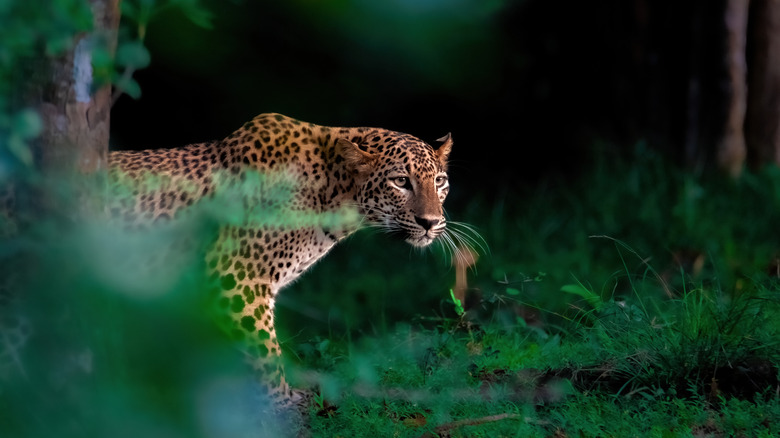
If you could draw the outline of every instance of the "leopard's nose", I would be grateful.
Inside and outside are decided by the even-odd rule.
[[[421,226],[421,227],[427,231],[434,227],[435,226],[440,223],[440,219],[431,219],[415,216],[414,218],[416,223]]]

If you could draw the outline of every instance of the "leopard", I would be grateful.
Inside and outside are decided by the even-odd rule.
[[[286,217],[327,214],[345,210],[357,213],[356,221],[272,221],[268,223],[230,223],[220,227],[216,240],[207,252],[207,268],[220,285],[219,299],[230,317],[228,331],[242,342],[252,369],[276,407],[290,406],[300,397],[288,383],[280,360],[281,350],[275,324],[274,311],[278,294],[324,256],[337,244],[361,228],[372,227],[382,230],[417,248],[425,248],[437,241],[457,252],[457,231],[449,230],[443,204],[449,193],[448,160],[454,143],[450,133],[438,139],[436,148],[409,134],[381,128],[361,127],[329,127],[301,121],[276,113],[266,113],[256,117],[222,140],[195,144],[177,148],[109,152],[109,180],[139,181],[144,175],[163,176],[170,182],[161,184],[138,184],[132,191],[131,199],[112,207],[112,215],[126,216],[128,221],[149,223],[172,220],[217,193],[221,187],[232,187],[252,174],[283,175],[277,180],[292,181],[287,198],[277,202],[273,211]]]

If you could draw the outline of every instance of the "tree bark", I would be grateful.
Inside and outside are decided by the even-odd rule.
[[[725,13],[726,35],[726,48],[725,59],[727,70],[727,110],[725,126],[718,144],[717,157],[719,167],[734,177],[738,177],[743,168],[746,157],[746,148],[744,132],[744,127],[747,104],[747,65],[745,54],[747,35],[749,0],[727,0]]]
[[[696,168],[703,159],[700,135],[701,128],[702,97],[701,99],[702,78],[701,67],[702,59],[701,55],[704,37],[703,32],[703,17],[706,7],[705,2],[711,0],[697,0],[692,3],[692,17],[690,27],[690,53],[688,61],[688,76],[686,102],[686,122],[684,142],[684,162],[690,168]]]
[[[751,43],[752,47],[749,80],[749,96],[746,125],[746,136],[751,166],[757,168],[769,163],[780,164],[780,0],[753,0],[751,8]]]
[[[94,32],[77,36],[73,49],[58,58],[50,60],[48,73],[38,107],[43,123],[43,132],[35,146],[36,165],[43,174],[78,172],[91,173],[106,167],[109,135],[111,96],[111,84],[103,84],[96,89],[91,65],[93,49],[100,43],[106,44],[111,52],[115,49],[120,14],[119,9],[119,0],[90,0],[94,21]]]

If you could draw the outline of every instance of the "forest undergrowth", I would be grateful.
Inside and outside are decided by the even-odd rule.
[[[488,245],[469,272],[461,301],[451,292],[461,272],[442,249],[419,252],[370,231],[356,233],[281,295],[276,313],[290,381],[313,394],[306,414],[311,436],[483,436],[487,437],[772,436],[780,435],[780,264],[780,170],[769,168],[732,180],[680,170],[640,147],[631,161],[599,161],[583,175],[549,179],[530,188],[505,188],[488,196],[457,197],[457,177],[453,177],[452,219],[472,224]],[[214,325],[215,311],[203,296],[205,267],[198,246],[175,246],[182,236],[212,235],[214,222],[193,220],[159,229],[139,239],[98,223],[81,223],[64,216],[35,222],[8,235],[0,250],[4,279],[23,293],[4,295],[0,312],[0,429],[2,437],[69,436],[258,436],[255,414],[245,406],[251,379],[235,346]],[[159,263],[151,268],[141,262],[151,253]],[[158,252],[161,245],[178,251]]]

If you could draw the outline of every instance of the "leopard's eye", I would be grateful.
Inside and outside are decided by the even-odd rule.
[[[446,175],[440,175],[435,178],[435,183],[437,187],[441,187],[445,185],[447,183],[448,179]]]
[[[390,181],[395,185],[400,188],[407,189],[411,189],[411,184],[409,178],[404,176],[400,176],[398,177],[394,177],[390,178]]]

